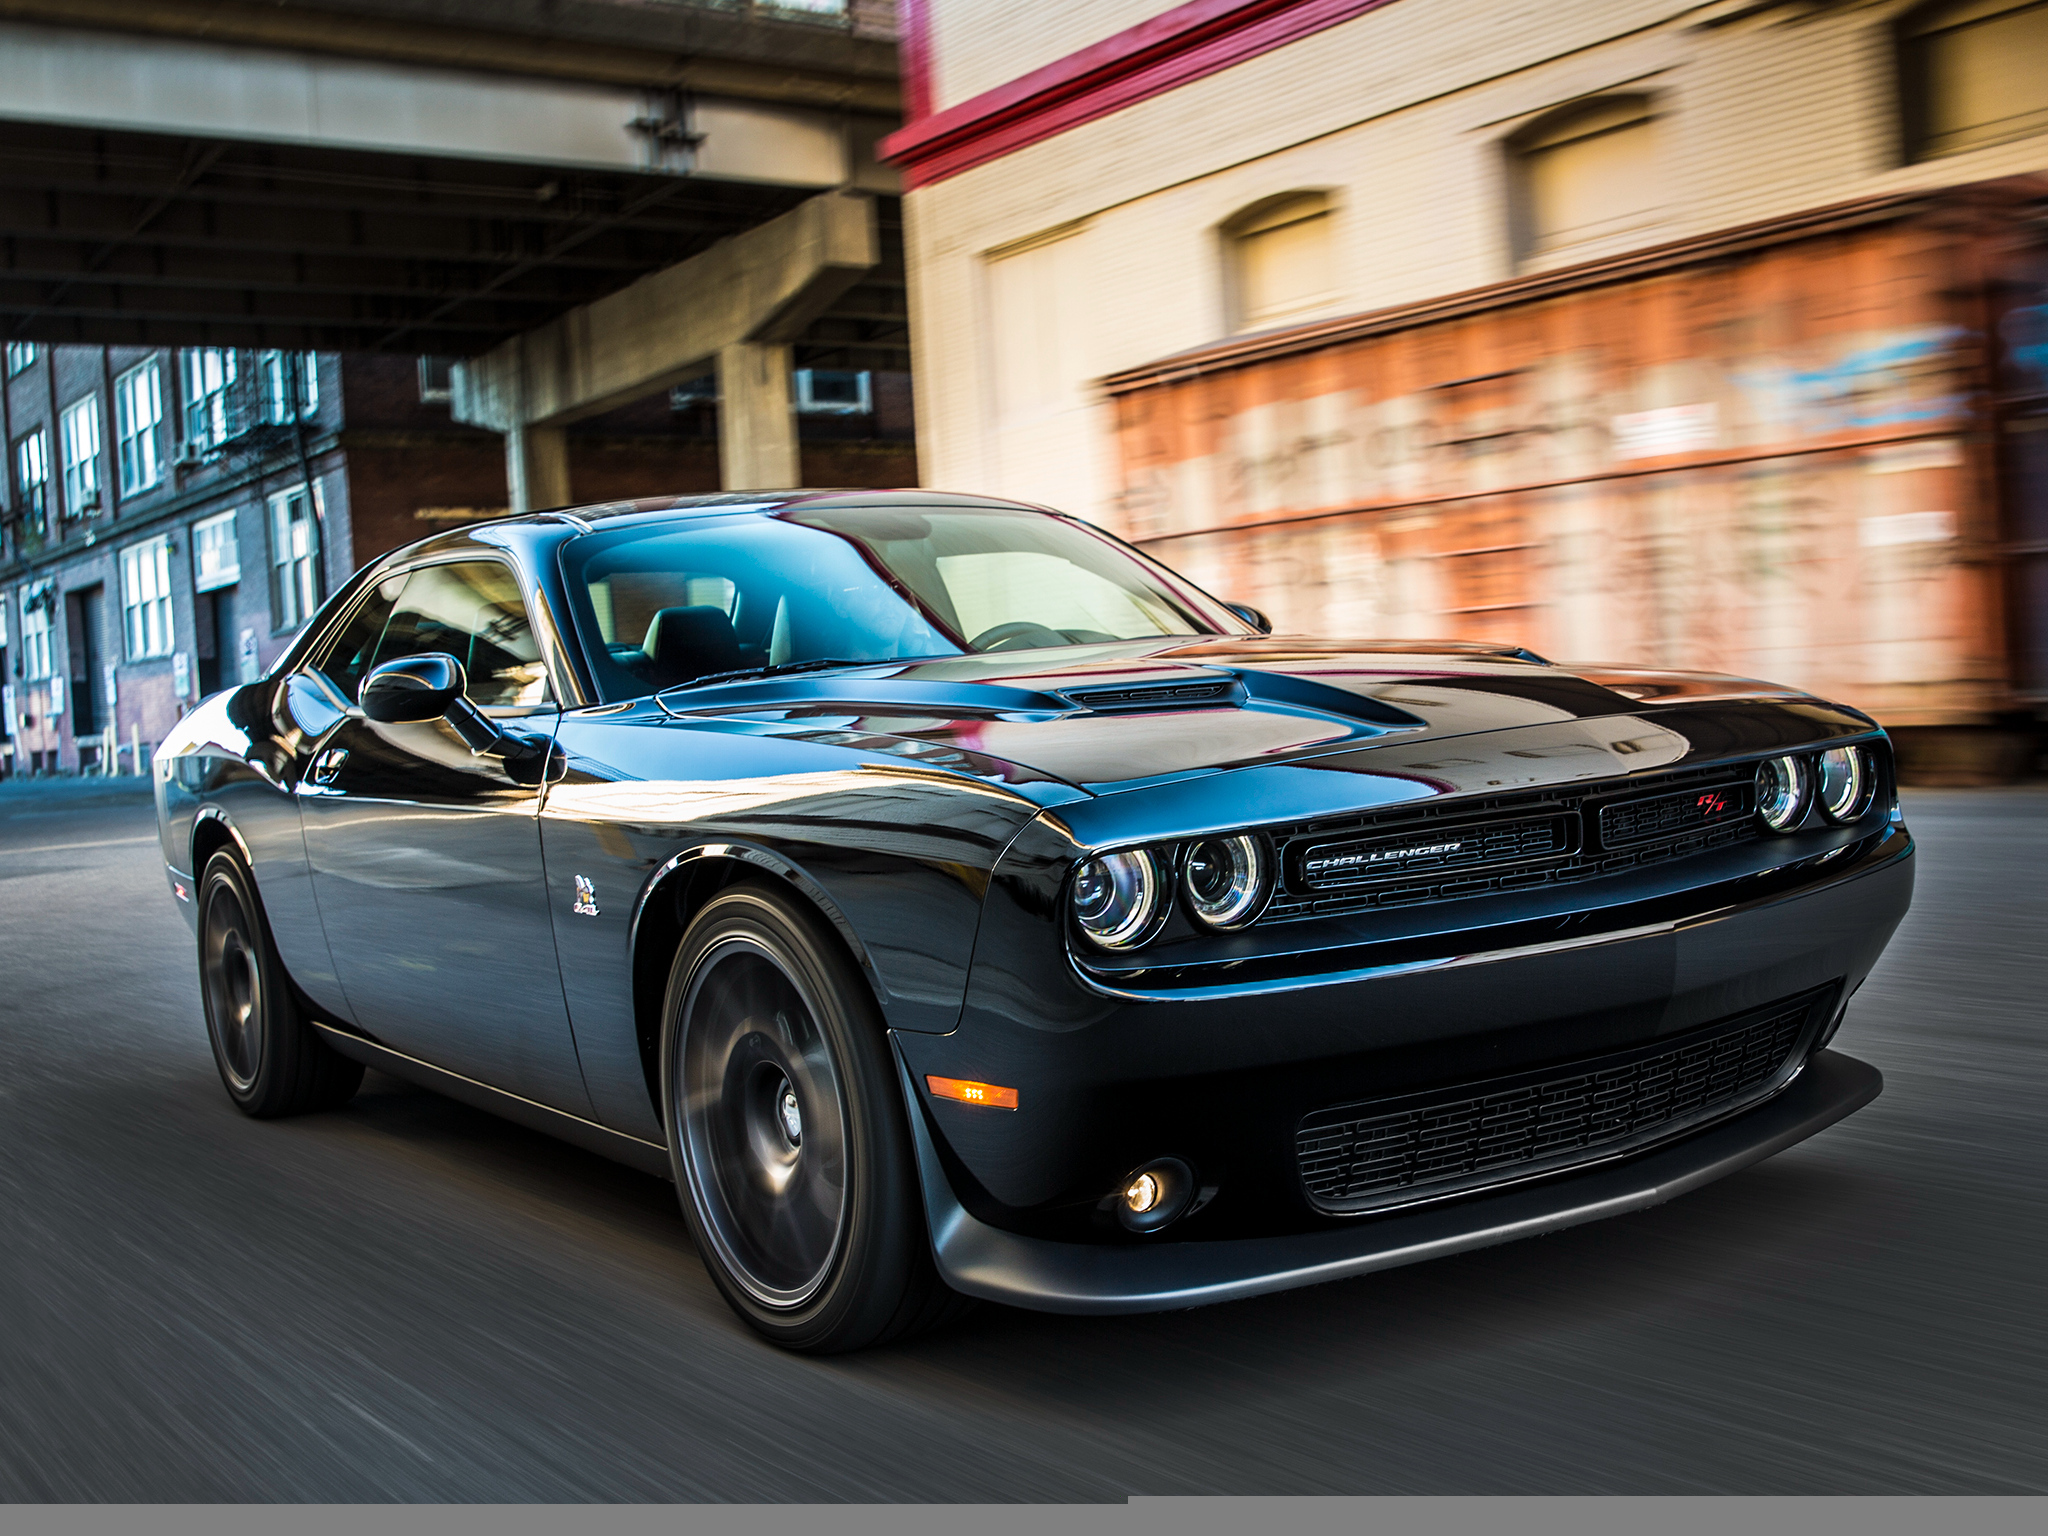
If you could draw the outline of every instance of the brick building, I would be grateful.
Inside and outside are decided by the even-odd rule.
[[[367,559],[446,527],[505,512],[505,454],[499,436],[450,420],[445,359],[197,348],[50,347],[9,342],[0,426],[7,457],[0,478],[0,774],[100,769],[110,749],[127,772],[198,698],[266,671],[321,601]],[[575,424],[568,445],[580,500],[716,490],[720,482],[716,390],[706,381]],[[908,375],[804,369],[792,380],[804,477],[812,483],[884,485],[915,482]]]
[[[1044,0],[917,0],[901,7],[907,124],[883,148],[903,171],[924,483],[1023,496],[1100,520],[1289,628],[1514,639],[1576,657],[1754,671],[1837,691],[1911,731],[2005,733],[1995,758],[2048,709],[2048,353],[2048,267],[2039,256],[2048,167],[2048,5],[2038,0],[1558,0]]]

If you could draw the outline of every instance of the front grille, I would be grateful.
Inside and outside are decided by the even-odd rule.
[[[1273,832],[1281,855],[1282,883],[1259,921],[1263,924],[1530,889],[1586,880],[1748,841],[1760,835],[1753,809],[1753,769],[1740,765],[1665,773],[1580,788],[1449,799],[1433,807],[1281,827]]]
[[[1316,889],[1360,883],[1393,875],[1406,878],[1521,863],[1570,853],[1577,844],[1578,816],[1565,814],[1462,826],[1439,826],[1342,842],[1308,845],[1301,855],[1301,876],[1304,884]]]
[[[1742,821],[1753,811],[1754,780],[1610,804],[1601,809],[1599,819],[1601,844],[1607,848],[1619,848]]]
[[[1327,1109],[1305,1117],[1297,1132],[1297,1156],[1306,1193],[1318,1210],[1354,1214],[1555,1170],[1644,1146],[1758,1099],[1786,1080],[1831,1008],[1836,988],[1829,986],[1651,1046],[1431,1093]]]

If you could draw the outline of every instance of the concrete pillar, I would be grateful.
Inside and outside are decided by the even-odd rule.
[[[507,484],[510,511],[515,514],[568,505],[572,501],[565,431],[562,427],[536,424],[514,425],[504,432],[507,463]]]
[[[802,482],[795,417],[790,394],[791,348],[787,345],[741,342],[722,347],[718,353],[721,483],[725,489],[776,489],[796,487]]]

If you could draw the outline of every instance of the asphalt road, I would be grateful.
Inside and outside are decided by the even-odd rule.
[[[1852,1120],[1762,1166],[1649,1213],[1374,1277],[1199,1312],[1081,1321],[986,1308],[948,1333],[867,1355],[818,1362],[777,1353],[742,1330],[705,1279],[667,1185],[376,1074],[345,1112],[275,1124],[245,1120],[222,1093],[204,1040],[190,938],[166,891],[142,795],[0,785],[0,1500],[371,1500],[1118,1501],[1131,1494],[2048,1492],[2048,962],[2048,790],[1920,793],[1907,802],[1922,849],[1918,906],[1852,1011],[1839,1044],[1884,1069],[1886,1095]]]

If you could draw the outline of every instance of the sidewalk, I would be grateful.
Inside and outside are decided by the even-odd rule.
[[[151,793],[152,780],[148,775],[118,775],[110,777],[90,776],[15,777],[0,781],[0,811],[15,805],[37,801],[87,802],[106,799],[147,798]]]

